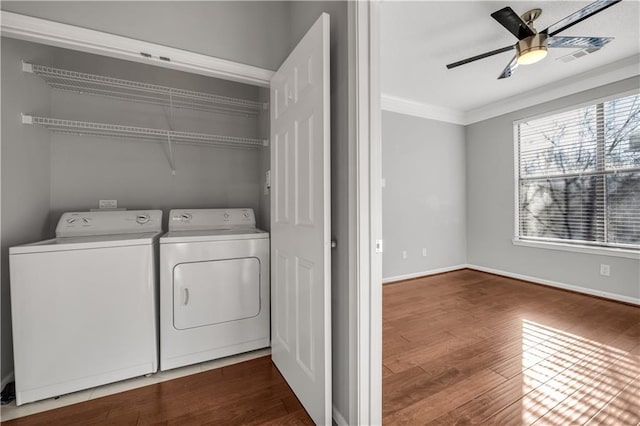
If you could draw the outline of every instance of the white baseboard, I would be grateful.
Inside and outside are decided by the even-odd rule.
[[[469,265],[463,264],[441,268],[425,271],[403,275],[393,276],[394,277],[383,278],[382,283],[385,284],[393,282],[428,276],[467,268]]]
[[[636,298],[587,288],[534,277],[518,274],[481,266],[473,265],[466,265],[467,268],[479,271],[527,281],[534,283],[572,291],[585,294],[623,302],[638,305],[640,305],[640,298]]]
[[[423,277],[467,268],[479,271],[521,280],[580,293],[632,304],[640,305],[640,298],[636,298],[592,289],[554,281],[505,271],[487,267],[469,264],[461,264],[454,266],[392,277],[383,278],[383,284],[410,279]]]
[[[3,390],[6,385],[14,380],[14,372],[12,371],[0,379],[0,391]]]
[[[334,404],[332,407],[332,413],[333,421],[339,426],[348,426],[348,423],[343,416],[336,407]]]

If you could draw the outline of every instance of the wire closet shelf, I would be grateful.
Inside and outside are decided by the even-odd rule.
[[[254,101],[211,94],[115,78],[55,68],[23,62],[23,71],[37,75],[53,88],[65,91],[101,96],[170,107],[249,116],[255,116],[267,108],[267,104]]]
[[[267,142],[260,139],[244,138],[200,133],[176,131],[101,123],[79,121],[41,117],[22,114],[22,124],[33,124],[42,126],[54,132],[82,135],[97,136],[156,141],[163,141],[176,144],[211,145],[238,148],[258,148],[264,146]]]

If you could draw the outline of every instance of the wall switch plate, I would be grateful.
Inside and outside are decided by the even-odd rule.
[[[269,195],[269,191],[271,187],[271,175],[270,170],[267,170],[265,174],[264,194],[265,195]]]
[[[99,200],[99,208],[102,209],[116,209],[117,207],[117,200]]]
[[[403,250],[401,254],[403,259],[407,259],[408,255],[407,251],[405,250]]]
[[[425,257],[427,256],[427,250],[428,249],[424,248],[422,250],[422,256]]]
[[[605,276],[610,276],[610,265],[606,264],[601,264],[600,267],[600,275]]]

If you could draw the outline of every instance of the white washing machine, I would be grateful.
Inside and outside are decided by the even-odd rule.
[[[157,371],[158,356],[157,352],[156,267],[157,239],[161,233],[162,211],[106,211],[64,213],[57,225],[55,239],[10,248],[10,281],[16,392],[17,405],[93,387]]]
[[[193,209],[189,210],[171,210],[169,218],[169,231],[160,240],[160,370],[166,370],[270,346],[270,299],[269,234],[256,228],[253,209]]]

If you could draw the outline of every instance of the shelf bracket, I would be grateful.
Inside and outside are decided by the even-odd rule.
[[[170,102],[169,106],[170,110],[170,114],[169,123],[170,129],[173,129],[173,113],[174,108],[173,101],[173,90],[170,89],[169,92],[169,98]]]
[[[23,60],[21,63],[23,72],[33,73],[33,65],[30,63],[28,63]]]
[[[262,142],[263,147],[268,147],[269,145],[269,139],[264,139]]]
[[[33,117],[30,115],[26,115],[28,114],[21,113],[21,118],[22,124],[33,124]]]
[[[175,177],[175,171],[173,153],[172,145],[171,134],[170,132],[167,132],[168,148],[168,159],[171,170],[171,174]]]

